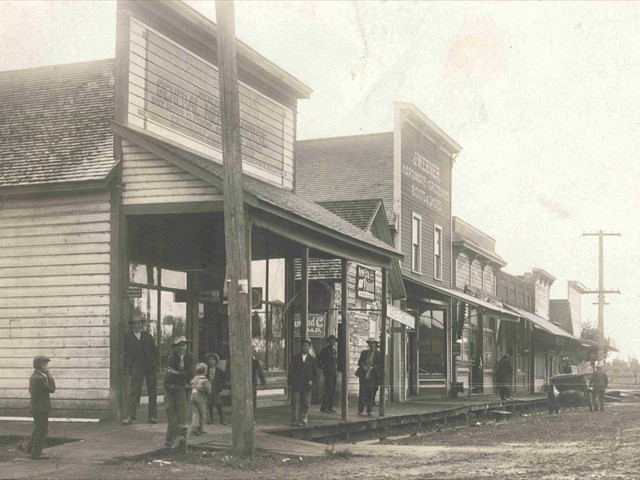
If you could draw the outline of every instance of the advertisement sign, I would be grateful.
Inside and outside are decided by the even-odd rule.
[[[357,266],[356,285],[356,297],[360,299],[371,300],[375,300],[375,271],[376,270],[359,265]]]
[[[130,44],[128,117],[129,126],[137,127],[178,145],[194,150],[222,163],[222,151],[220,103],[218,68],[172,40],[135,19],[131,19]],[[293,163],[294,117],[293,111],[239,81],[239,91],[241,126],[241,148],[244,172],[290,189],[293,184]]]
[[[325,338],[326,330],[326,314],[317,314],[308,314],[307,319],[307,333],[309,338]],[[295,313],[294,318],[294,336],[300,337],[301,324],[300,315]]]

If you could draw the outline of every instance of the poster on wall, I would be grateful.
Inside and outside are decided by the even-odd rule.
[[[326,332],[326,314],[319,314],[313,313],[307,315],[307,334],[309,338],[325,338]],[[294,314],[294,336],[300,337],[301,323],[299,314]]]
[[[376,270],[359,265],[357,266],[356,283],[356,298],[372,301],[375,300],[375,271]]]

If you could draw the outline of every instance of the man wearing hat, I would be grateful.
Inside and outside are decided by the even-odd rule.
[[[164,381],[164,401],[167,420],[167,429],[165,439],[165,447],[171,448],[178,439],[180,447],[186,448],[188,427],[187,420],[187,406],[188,394],[191,389],[190,383],[194,375],[194,357],[187,349],[188,341],[185,336],[177,336],[172,343],[173,351],[167,358],[167,366]]]
[[[30,411],[34,420],[34,429],[26,448],[26,453],[34,460],[46,459],[50,457],[41,455],[48,432],[48,422],[51,409],[50,393],[55,392],[56,388],[55,382],[48,369],[50,359],[45,356],[36,356],[33,360],[34,371],[31,376],[29,381],[30,403]]]
[[[311,341],[307,339],[303,339],[301,345],[301,352],[297,354],[293,355],[288,372],[288,383],[291,393],[292,409],[291,426],[306,426],[309,406],[311,402],[311,387],[317,374],[317,363],[316,358],[309,353],[311,346]]]
[[[373,399],[374,393],[380,382],[382,366],[382,354],[377,348],[379,341],[371,336],[367,341],[369,348],[361,352],[356,373],[359,378],[359,386],[358,415],[362,415],[366,404],[367,415],[372,415]]]
[[[151,334],[142,330],[142,325],[145,320],[142,314],[138,313],[128,322],[131,330],[124,335],[124,367],[130,379],[130,390],[126,409],[127,417],[122,421],[122,425],[128,425],[137,419],[137,410],[139,406],[143,383],[146,379],[149,403],[148,408],[148,423],[157,423],[157,359],[158,353],[155,340]]]
[[[329,335],[327,338],[327,345],[320,352],[317,357],[323,371],[324,381],[324,395],[320,411],[335,413],[333,406],[333,402],[335,391],[337,375],[337,352],[336,345],[337,339],[335,335]]]

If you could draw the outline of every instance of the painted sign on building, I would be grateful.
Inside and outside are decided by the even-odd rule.
[[[356,281],[356,297],[360,299],[371,300],[375,300],[375,271],[376,270],[359,265],[357,266]]]
[[[220,98],[217,67],[201,58],[182,46],[135,19],[131,19],[130,45],[128,118],[129,126],[136,127],[178,145],[195,151],[221,163],[222,159]],[[243,168],[244,172],[291,190],[293,183],[293,162],[294,118],[293,111],[239,81],[239,90]]]
[[[326,331],[326,314],[317,314],[313,313],[307,315],[307,336],[310,338],[324,338]],[[294,336],[300,337],[301,322],[299,314],[294,314]]]

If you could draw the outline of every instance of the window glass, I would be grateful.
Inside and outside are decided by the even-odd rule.
[[[157,285],[158,277],[158,269],[150,265],[141,264],[134,262],[130,262],[129,267],[129,278],[130,282],[147,285]]]
[[[428,310],[421,314],[419,321],[419,367],[420,373],[443,375],[445,371],[445,343],[444,320],[444,311],[440,310]]]
[[[157,290],[142,288],[142,296],[139,298],[129,298],[129,319],[134,318],[134,315],[142,314],[146,321],[143,325],[143,329],[149,332],[157,340],[158,332]]]
[[[186,290],[187,288],[187,276],[186,272],[177,271],[162,269],[162,276],[161,278],[162,286],[165,287]]]
[[[183,335],[188,337],[186,329],[187,307],[186,302],[176,302],[174,292],[161,291],[161,306],[160,337],[160,342],[159,346],[161,361],[161,368],[166,368],[166,360],[171,351],[171,344],[174,338]]]
[[[434,229],[434,278],[438,279],[442,279],[442,229],[437,226]]]
[[[420,217],[414,214],[412,222],[412,270],[419,273],[421,269],[421,221]]]
[[[265,371],[285,371],[286,367],[285,346],[284,317],[285,259],[270,259],[268,260],[254,260],[251,264],[251,287],[260,289],[262,296],[262,304],[251,311],[251,344],[257,358]]]

